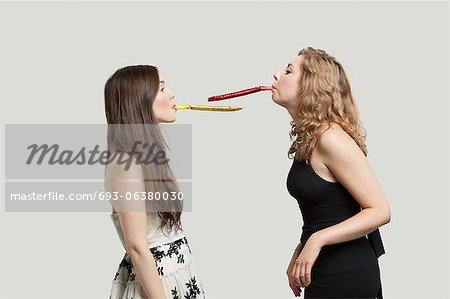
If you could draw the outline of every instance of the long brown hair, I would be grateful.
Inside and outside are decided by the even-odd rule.
[[[159,90],[160,80],[157,68],[149,65],[136,65],[122,68],[116,71],[107,81],[104,88],[105,110],[108,126],[108,150],[110,154],[119,152],[129,154],[134,158],[140,160],[142,156],[154,155],[155,147],[151,152],[147,142],[152,142],[158,151],[166,152],[168,147],[155,120],[152,106]],[[151,163],[142,168],[143,172],[146,192],[171,192],[179,190],[176,180],[168,163],[159,164]],[[181,218],[182,203],[178,200],[147,200],[145,205],[151,205],[151,209],[157,212],[162,221],[160,227],[166,226],[182,229],[180,218]],[[137,142],[147,143],[136,148],[143,154],[139,156],[130,152]]]
[[[321,49],[316,49],[309,47],[301,50],[298,55],[302,55],[302,59],[300,65],[300,78],[298,96],[297,95],[298,106],[296,116],[291,123],[290,137],[293,142],[288,152],[290,158],[295,157],[300,160],[310,158],[313,149],[322,133],[334,123],[338,124],[341,128],[353,138],[365,155],[367,155],[367,147],[365,143],[366,133],[360,122],[356,105],[351,90],[350,84],[346,74],[341,64],[333,57]]]

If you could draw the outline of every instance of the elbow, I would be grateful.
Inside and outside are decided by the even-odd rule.
[[[149,249],[145,246],[142,244],[129,244],[127,247],[129,255],[132,256],[140,256],[149,252]]]
[[[386,204],[386,205],[374,207],[373,209],[374,221],[374,225],[375,223],[377,227],[380,227],[384,225],[389,223],[391,220],[391,213],[390,208],[388,204]]]
[[[391,213],[389,207],[385,208],[382,208],[374,209],[374,224],[377,228],[389,223],[391,219]]]
[[[391,219],[390,214],[386,216],[385,217],[383,220],[382,225],[385,225],[389,223]]]
[[[382,219],[382,225],[388,224],[390,222],[391,218],[391,212],[389,208],[388,208],[383,212]]]

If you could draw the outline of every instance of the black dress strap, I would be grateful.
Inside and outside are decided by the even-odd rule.
[[[367,235],[368,237],[368,239],[375,252],[377,258],[378,258],[385,253],[385,251],[382,240],[381,235],[378,228],[377,229]]]

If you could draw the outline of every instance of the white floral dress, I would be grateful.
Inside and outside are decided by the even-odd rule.
[[[150,250],[154,258],[159,276],[160,276],[167,298],[182,299],[205,298],[204,290],[199,280],[194,264],[194,259],[186,237],[181,231],[156,229],[160,220],[157,213],[147,212],[148,234],[147,238]],[[127,251],[120,263],[112,281],[112,286],[109,299],[148,299],[138,279],[130,257]],[[120,239],[125,249],[126,249],[123,235],[118,214],[111,212],[111,218],[115,226]]]

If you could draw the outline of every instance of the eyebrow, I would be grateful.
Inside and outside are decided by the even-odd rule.
[[[293,66],[290,62],[287,66],[288,69],[291,65],[292,68]]]
[[[160,82],[160,83],[165,84],[165,81],[163,80],[161,81]]]

